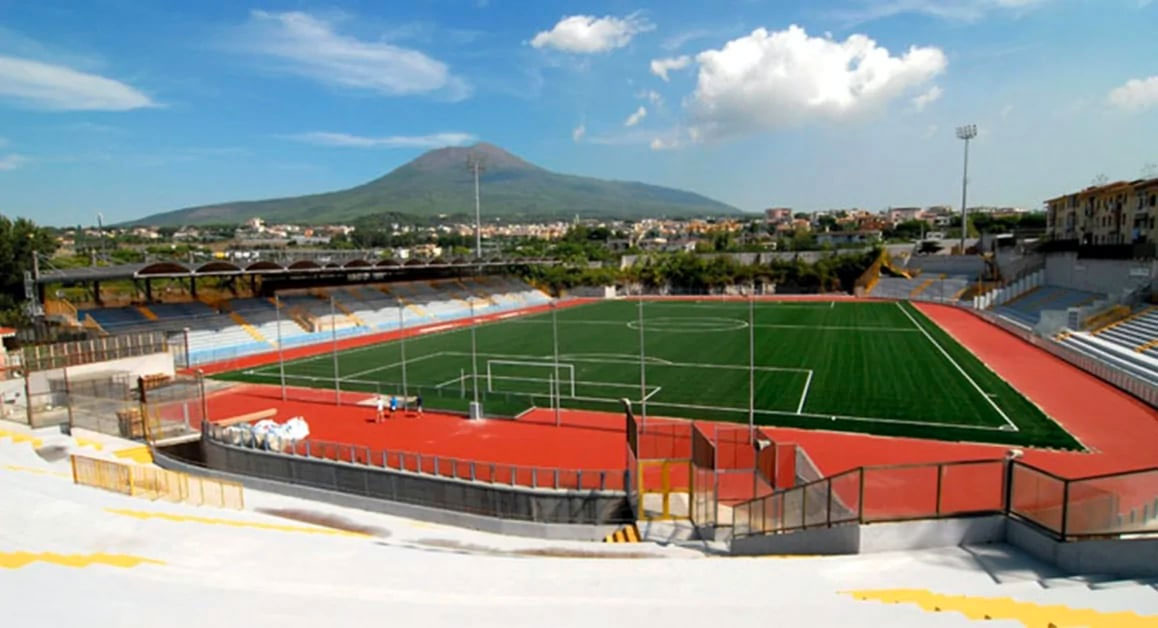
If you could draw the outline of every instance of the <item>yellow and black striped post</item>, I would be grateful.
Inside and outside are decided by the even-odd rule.
[[[635,524],[630,524],[605,537],[604,543],[636,543],[641,541],[638,529]]]

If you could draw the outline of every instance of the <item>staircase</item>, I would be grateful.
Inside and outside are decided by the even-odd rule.
[[[941,275],[937,278],[930,278],[925,280],[919,285],[911,291],[909,297],[914,299],[931,286],[938,279],[944,279],[946,275]]]
[[[231,320],[241,327],[255,340],[259,342],[267,343],[272,345],[273,343],[267,339],[251,324],[240,314],[231,310],[228,314]]]

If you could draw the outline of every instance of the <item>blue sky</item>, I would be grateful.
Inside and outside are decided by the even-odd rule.
[[[490,141],[550,170],[688,188],[748,210],[787,205],[802,210],[959,202],[961,148],[953,127],[975,122],[981,131],[972,149],[970,203],[1039,207],[1041,200],[1087,184],[1100,173],[1114,179],[1134,179],[1158,159],[1158,3],[1147,0],[752,0],[732,2],[538,2],[503,0],[381,2],[151,3],[128,0],[71,2],[0,0],[0,212],[52,224],[92,224],[99,210],[109,223],[191,205],[326,191],[366,182],[438,145]]]

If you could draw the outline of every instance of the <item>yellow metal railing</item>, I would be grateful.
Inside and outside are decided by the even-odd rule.
[[[94,458],[71,455],[74,483],[153,500],[163,500],[201,506],[208,506],[240,510],[244,508],[243,487],[239,484],[151,467],[125,464]]]

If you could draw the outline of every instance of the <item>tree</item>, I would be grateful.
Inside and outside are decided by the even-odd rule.
[[[32,270],[33,254],[50,255],[58,248],[56,242],[48,230],[37,226],[32,221],[22,218],[13,221],[0,214],[0,321],[6,324],[18,324],[26,320],[20,305],[24,300],[24,272]]]

